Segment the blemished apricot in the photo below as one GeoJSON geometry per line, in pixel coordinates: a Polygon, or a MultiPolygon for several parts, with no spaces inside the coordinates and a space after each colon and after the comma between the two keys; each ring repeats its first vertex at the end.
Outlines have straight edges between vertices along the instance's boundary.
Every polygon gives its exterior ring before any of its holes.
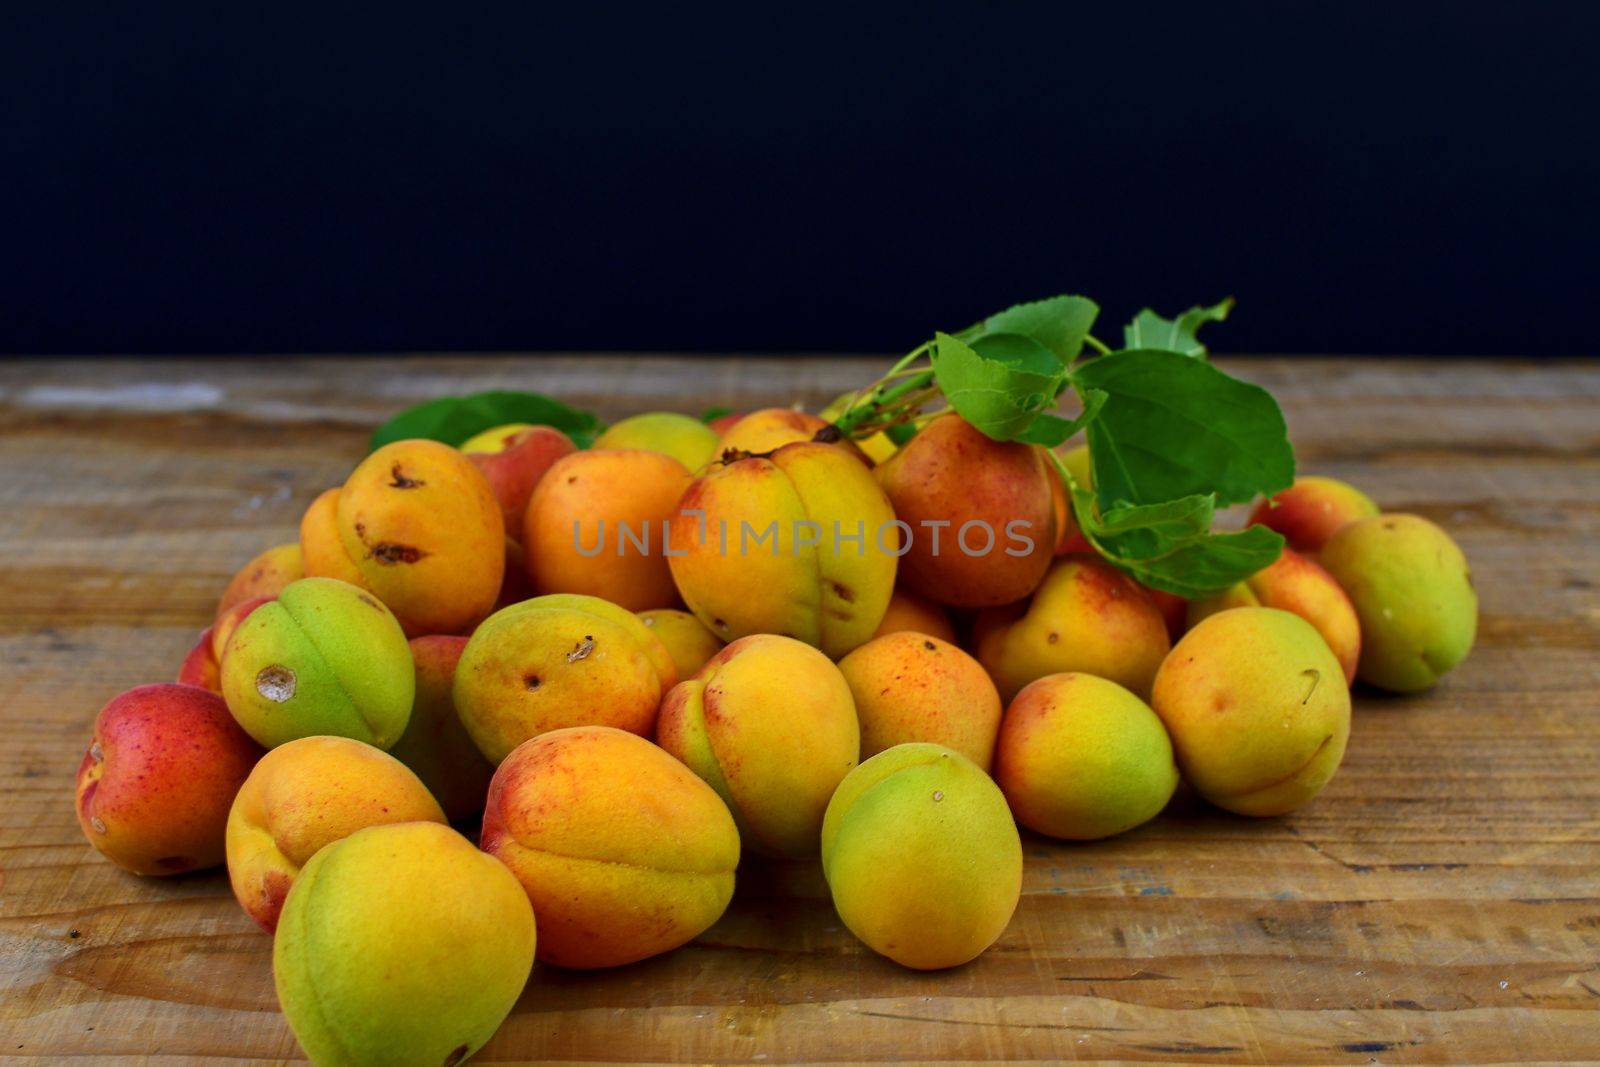
{"type": "Polygon", "coordinates": [[[1023,866],[1020,837],[1000,790],[984,771],[956,751],[935,744],[907,744],[891,748],[863,762],[845,778],[829,802],[821,833],[822,866],[834,904],[845,925],[871,949],[911,969],[934,969],[958,966],[978,956],[1001,936],[1019,904],[1023,866]]]}
{"type": "Polygon", "coordinates": [[[873,639],[845,656],[838,665],[851,690],[861,728],[861,757],[865,759],[896,745],[915,742],[938,743],[961,753],[986,771],[990,767],[1002,711],[999,695],[984,668],[966,652],[945,641],[916,632],[902,631],[873,639]]]}
{"type": "Polygon", "coordinates": [[[513,750],[495,773],[484,817],[482,848],[506,865],[525,888],[540,923],[539,959],[559,966],[581,968],[617,966],[669,951],[698,936],[718,919],[731,899],[740,851],[739,833],[722,798],[684,765],[641,737],[608,727],[577,727],[545,733],[513,750]]]}
{"type": "Polygon", "coordinates": [[[1058,559],[1029,603],[986,611],[979,616],[973,636],[978,659],[990,671],[1003,699],[1009,701],[1028,683],[1053,673],[1082,672],[1113,680],[1141,696],[1149,693],[1156,671],[1171,646],[1166,624],[1159,610],[1136,582],[1097,558],[1075,555],[1058,559]]]}
{"type": "Polygon", "coordinates": [[[874,471],[899,520],[911,526],[910,546],[900,561],[901,581],[912,591],[949,606],[977,608],[1009,604],[1029,595],[1042,581],[1058,543],[1052,482],[1056,477],[1039,450],[1029,445],[994,441],[954,414],[937,417],[874,471]]]}
{"type": "Polygon", "coordinates": [[[720,640],[762,633],[782,634],[820,648],[831,657],[841,656],[868,639],[880,624],[894,587],[899,536],[888,500],[860,459],[832,445],[803,442],[783,446],[766,458],[751,457],[718,466],[692,483],[676,506],[670,529],[670,572],[686,604],[720,640]]]}
{"type": "Polygon", "coordinates": [[[1183,776],[1206,800],[1229,811],[1252,816],[1278,816],[1309,802],[1335,774],[1343,755],[1350,730],[1350,695],[1337,659],[1312,625],[1291,612],[1261,607],[1242,607],[1223,611],[1201,621],[1176,645],[1156,676],[1151,704],[1167,728],[1183,776]]]}
{"type": "Polygon", "coordinates": [[[313,736],[280,745],[262,758],[239,789],[227,817],[226,850],[229,877],[233,892],[246,913],[269,934],[276,929],[285,898],[303,866],[323,847],[365,827],[389,823],[417,821],[444,822],[444,813],[417,776],[392,756],[362,742],[343,737],[313,736]]]}
{"type": "Polygon", "coordinates": [[[115,865],[140,875],[170,875],[215,866],[223,861],[225,827],[233,798],[263,751],[233,720],[219,695],[190,685],[160,684],[133,688],[110,701],[96,716],[92,739],[77,771],[75,805],[79,823],[88,841],[115,865]]]}
{"type": "Polygon", "coordinates": [[[541,481],[528,505],[521,541],[530,578],[538,594],[570,593],[599,597],[633,611],[676,606],[679,600],[666,553],[666,528],[690,479],[689,472],[678,460],[658,452],[635,450],[593,450],[575,453],[558,461],[541,481]]]}
{"type": "Polygon", "coordinates": [[[835,788],[858,760],[861,734],[849,687],[839,669],[817,649],[790,638],[774,635],[757,635],[736,640],[712,658],[698,675],[672,690],[663,703],[657,729],[658,743],[711,785],[730,807],[748,849],[764,854],[797,857],[816,855],[822,817],[835,788]]]}

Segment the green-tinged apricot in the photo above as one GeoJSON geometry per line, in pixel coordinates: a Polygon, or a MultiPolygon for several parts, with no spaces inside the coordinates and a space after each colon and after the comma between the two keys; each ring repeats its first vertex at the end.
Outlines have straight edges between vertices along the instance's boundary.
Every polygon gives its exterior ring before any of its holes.
{"type": "Polygon", "coordinates": [[[171,875],[221,864],[229,805],[262,751],[235,723],[218,695],[189,685],[161,684],[133,688],[110,701],[96,716],[91,742],[77,770],[75,803],[78,820],[87,840],[111,862],[138,875],[171,875]]]}
{"type": "Polygon", "coordinates": [[[1010,704],[1001,723],[993,773],[1019,823],[1042,834],[1069,840],[1093,840],[1128,831],[1159,814],[1173,795],[1179,780],[1172,744],[1160,719],[1145,702],[1118,684],[1084,673],[1048,675],[1027,685],[1010,704]]]}
{"type": "Polygon", "coordinates": [[[637,613],[642,622],[653,631],[666,647],[674,663],[678,679],[690,678],[699,672],[708,660],[725,646],[693,613],[672,609],[656,609],[637,613]]]}
{"type": "Polygon", "coordinates": [[[270,601],[276,597],[258,597],[235,603],[217,619],[212,628],[212,647],[213,655],[219,666],[228,641],[239,624],[258,607],[270,601]]]}
{"type": "Polygon", "coordinates": [[[386,749],[399,738],[408,720],[414,695],[413,666],[405,638],[394,616],[374,595],[333,578],[307,578],[286,586],[277,599],[255,609],[235,629],[224,650],[221,668],[222,693],[236,721],[261,744],[271,747],[302,737],[327,734],[353,738],[386,749]]]}
{"type": "Polygon", "coordinates": [[[455,636],[431,636],[412,639],[409,643],[416,674],[416,696],[405,731],[389,752],[416,773],[451,821],[468,819],[482,812],[485,796],[494,768],[481,753],[464,726],[454,704],[454,680],[456,668],[469,639],[455,636]]]}
{"type": "Polygon", "coordinates": [[[1476,637],[1478,614],[1477,596],[1465,555],[1444,530],[1422,517],[1406,514],[1387,514],[1346,525],[1324,546],[1321,562],[1349,595],[1360,622],[1361,640],[1358,677],[1367,683],[1396,692],[1411,692],[1428,688],[1467,657],[1476,637]]]}
{"type": "Polygon", "coordinates": [[[838,658],[868,639],[881,621],[894,587],[899,535],[889,503],[867,467],[850,453],[831,445],[804,442],[782,446],[768,458],[749,458],[722,465],[693,482],[677,506],[670,528],[670,571],[688,607],[722,640],[760,633],[785,634],[838,658]]]}
{"type": "Polygon", "coordinates": [[[1260,503],[1253,509],[1249,519],[1251,525],[1263,525],[1284,535],[1290,547],[1304,554],[1316,555],[1334,534],[1350,523],[1379,514],[1379,508],[1368,496],[1349,484],[1332,478],[1317,476],[1296,477],[1291,487],[1260,503]]]}
{"type": "Polygon", "coordinates": [[[953,644],[958,638],[947,610],[941,605],[902,588],[896,588],[873,637],[904,631],[921,633],[953,644]]]}
{"type": "Polygon", "coordinates": [[[951,606],[978,608],[1008,604],[1027,596],[1039,585],[1052,559],[1057,541],[1052,483],[1055,477],[1041,451],[1034,446],[991,439],[954,414],[936,418],[874,471],[898,518],[911,528],[910,545],[900,562],[901,581],[914,592],[951,606]]]}
{"type": "Polygon", "coordinates": [[[1322,636],[1341,664],[1347,685],[1354,680],[1361,647],[1361,630],[1354,606],[1337,581],[1318,563],[1286,547],[1278,559],[1248,579],[1212,597],[1189,603],[1188,618],[1193,623],[1227,608],[1247,606],[1263,606],[1292,612],[1310,622],[1322,636]]]}
{"type": "Polygon", "coordinates": [[[515,749],[494,773],[484,817],[482,848],[505,864],[523,885],[540,920],[539,959],[562,967],[589,968],[621,965],[674,949],[702,933],[720,917],[731,898],[740,849],[739,833],[725,804],[712,788],[660,748],[630,733],[606,727],[579,727],[545,733],[515,749]]]}
{"type": "Polygon", "coordinates": [[[274,597],[288,584],[306,576],[301,548],[298,541],[275,546],[264,551],[247,563],[231,578],[220,599],[214,614],[214,622],[221,619],[233,606],[246,601],[274,597]]]}
{"type": "Polygon", "coordinates": [[[1051,674],[1074,672],[1091,674],[1114,681],[1138,695],[1148,694],[1153,677],[1170,647],[1167,626],[1159,610],[1136,582],[1105,563],[1088,556],[1066,556],[1057,561],[1028,604],[987,611],[980,615],[973,635],[978,659],[991,673],[1003,699],[1009,701],[1028,683],[1051,674]]]}
{"type": "Polygon", "coordinates": [[[913,969],[935,969],[960,965],[978,956],[1002,935],[1019,902],[1022,876],[1022,844],[1002,793],[984,771],[957,752],[936,744],[900,744],[867,760],[846,777],[829,803],[821,833],[822,864],[836,910],[847,927],[872,950],[913,969]]]}
{"type": "Polygon", "coordinates": [[[774,635],[757,635],[736,640],[711,659],[697,676],[680,684],[664,700],[657,728],[658,743],[712,786],[727,803],[740,828],[746,847],[756,852],[794,857],[816,854],[822,817],[834,790],[859,759],[860,731],[849,687],[838,668],[818,650],[792,639],[774,635]]]}
{"type": "Polygon", "coordinates": [[[486,478],[474,463],[457,450],[432,440],[403,440],[379,448],[357,466],[340,491],[335,511],[340,541],[369,588],[389,607],[409,636],[465,632],[492,610],[501,586],[506,534],[500,504],[486,478]]]}
{"type": "Polygon", "coordinates": [[[559,431],[546,425],[518,430],[500,449],[461,450],[483,474],[500,506],[505,530],[510,537],[520,537],[529,501],[542,478],[558,460],[576,451],[572,441],[559,431]]]}
{"type": "Polygon", "coordinates": [[[496,765],[523,741],[552,730],[573,726],[608,725],[648,737],[664,694],[676,681],[676,668],[666,646],[635,614],[599,598],[569,594],[554,594],[523,601],[495,613],[474,631],[457,665],[453,691],[455,706],[465,728],[484,756],[496,765]]]}
{"type": "Polygon", "coordinates": [[[984,668],[967,653],[945,641],[919,633],[904,631],[873,639],[845,656],[838,665],[851,689],[861,729],[861,757],[865,759],[893,746],[914,742],[938,743],[962,753],[986,771],[990,766],[1002,711],[999,695],[984,668]]]}
{"type": "Polygon", "coordinates": [[[538,428],[533,424],[521,422],[498,425],[479,432],[457,446],[464,454],[494,454],[509,450],[526,431],[538,428]]]}
{"type": "Polygon", "coordinates": [[[417,776],[395,758],[370,745],[344,737],[316,736],[291,741],[265,754],[238,791],[227,818],[226,847],[229,878],[235,897],[248,915],[269,934],[276,929],[285,898],[299,872],[319,849],[360,829],[381,824],[419,821],[444,822],[444,813],[417,776]]]}
{"type": "Polygon", "coordinates": [[[628,417],[609,427],[594,441],[593,449],[614,449],[645,450],[664,454],[678,461],[690,472],[696,472],[714,459],[717,453],[720,435],[699,419],[678,413],[666,412],[649,412],[628,417]]]}
{"type": "Polygon", "coordinates": [[[1152,706],[1167,728],[1184,778],[1209,802],[1239,814],[1261,816],[1281,815],[1310,801],[1334,775],[1343,756],[1350,728],[1350,698],[1338,661],[1314,627],[1290,611],[1242,606],[1210,616],[1191,629],[1167,657],[1155,679],[1152,706]]]}
{"type": "Polygon", "coordinates": [[[633,611],[675,606],[679,600],[666,554],[666,526],[690,480],[689,471],[678,460],[658,452],[639,450],[590,450],[572,454],[558,461],[540,482],[529,502],[521,535],[529,575],[538,593],[573,593],[603,598],[633,611]]]}
{"type": "Polygon", "coordinates": [[[320,850],[305,866],[288,895],[274,943],[273,970],[278,999],[289,1026],[314,1064],[347,1067],[437,1067],[463,1062],[489,1040],[516,1002],[532,969],[536,944],[534,915],[524,891],[506,867],[449,828],[427,821],[364,828],[320,850]]]}

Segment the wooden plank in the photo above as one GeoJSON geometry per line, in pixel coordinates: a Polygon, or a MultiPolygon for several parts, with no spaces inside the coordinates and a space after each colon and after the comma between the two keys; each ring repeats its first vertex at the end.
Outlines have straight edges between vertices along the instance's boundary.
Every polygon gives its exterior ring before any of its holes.
{"type": "MultiPolygon", "coordinates": [[[[1183,802],[1145,828],[1105,843],[1070,847],[1028,835],[1024,903],[1000,944],[971,966],[929,976],[904,971],[867,953],[837,922],[813,864],[751,865],[728,915],[694,946],[640,965],[591,975],[541,968],[481,1061],[748,1062],[1166,1060],[1345,1063],[1600,1060],[1600,418],[1600,368],[1591,363],[1299,360],[1231,361],[1229,369],[1269,386],[1284,404],[1304,469],[1354,480],[1391,510],[1415,510],[1447,525],[1469,554],[1483,601],[1480,643],[1469,662],[1428,695],[1396,699],[1361,690],[1346,764],[1321,799],[1293,817],[1254,822],[1183,802]]],[[[268,940],[243,917],[218,873],[151,882],[117,872],[82,841],[71,812],[72,777],[94,711],[126,686],[170,677],[232,571],[265,545],[291,539],[304,504],[350,469],[372,424],[397,407],[438,394],[499,387],[540,389],[613,417],[633,411],[822,401],[867,379],[881,363],[848,358],[407,357],[376,359],[20,361],[0,366],[0,836],[0,1054],[20,1059],[278,1060],[299,1054],[274,1005],[268,940]]]]}

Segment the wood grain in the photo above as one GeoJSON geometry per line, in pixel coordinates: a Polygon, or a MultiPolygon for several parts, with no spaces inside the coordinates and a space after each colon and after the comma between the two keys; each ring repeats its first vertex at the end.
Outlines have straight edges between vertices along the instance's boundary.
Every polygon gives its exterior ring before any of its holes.
{"type": "MultiPolygon", "coordinates": [[[[1227,365],[1272,389],[1285,406],[1303,469],[1353,480],[1389,509],[1417,511],[1447,525],[1469,554],[1483,601],[1480,643],[1468,662],[1432,693],[1400,700],[1361,690],[1345,767],[1317,802],[1291,817],[1253,822],[1184,803],[1145,828],[1105,843],[1071,847],[1028,837],[1024,901],[1006,936],[977,963],[945,974],[911,974],[870,955],[839,926],[813,865],[752,866],[728,915],[695,945],[643,964],[593,975],[542,968],[480,1061],[756,1062],[1165,1060],[1313,1063],[1600,1060],[1600,382],[1595,363],[1261,360],[1227,365]]],[[[83,842],[71,813],[72,778],[92,716],[108,697],[134,684],[170,678],[232,571],[265,545],[290,539],[306,502],[348,472],[372,424],[402,405],[443,393],[495,387],[537,388],[614,417],[637,410],[823,401],[871,376],[877,363],[841,358],[431,357],[212,361],[21,361],[0,366],[0,910],[0,1055],[21,1059],[278,1060],[299,1055],[272,996],[269,941],[244,918],[217,873],[154,882],[119,873],[83,842]]]]}

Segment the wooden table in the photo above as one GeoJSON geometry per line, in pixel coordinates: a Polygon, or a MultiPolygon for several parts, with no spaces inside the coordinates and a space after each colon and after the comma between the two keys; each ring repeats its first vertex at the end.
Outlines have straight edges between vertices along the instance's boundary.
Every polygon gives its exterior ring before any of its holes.
{"type": "MultiPolygon", "coordinates": [[[[912,974],[870,954],[839,925],[814,865],[765,866],[744,873],[731,911],[699,942],[658,960],[598,974],[540,969],[481,1061],[1175,1060],[1348,1063],[1600,1059],[1600,365],[1299,359],[1227,362],[1229,368],[1274,390],[1286,410],[1304,470],[1353,480],[1390,509],[1419,512],[1447,526],[1471,558],[1483,603],[1479,644],[1467,663],[1430,694],[1398,699],[1359,690],[1351,744],[1341,772],[1317,802],[1288,818],[1251,821],[1190,804],[1114,841],[1070,846],[1027,836],[1024,899],[1005,937],[976,963],[947,973],[912,974]]],[[[32,362],[0,365],[0,836],[0,1056],[280,1059],[299,1054],[272,994],[269,942],[232,902],[222,873],[150,881],[120,873],[85,844],[72,817],[72,778],[96,709],[127,686],[170,679],[230,573],[263,546],[291,539],[306,502],[344,477],[379,418],[420,398],[491,387],[536,388],[613,417],[635,410],[821,401],[870,377],[881,362],[831,358],[418,358],[32,362]]]]}

